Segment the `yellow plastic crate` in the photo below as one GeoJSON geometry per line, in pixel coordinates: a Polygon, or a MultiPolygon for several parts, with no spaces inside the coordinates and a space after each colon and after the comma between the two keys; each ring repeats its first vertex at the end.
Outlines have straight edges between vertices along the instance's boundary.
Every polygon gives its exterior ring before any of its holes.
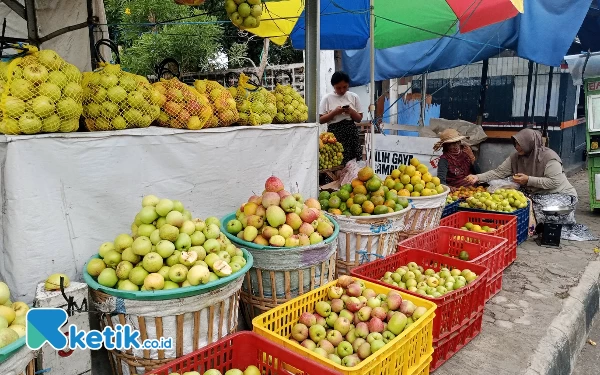
{"type": "MultiPolygon", "coordinates": [[[[400,292],[403,299],[410,300],[418,306],[427,307],[427,312],[416,322],[373,355],[362,361],[356,367],[344,367],[318,355],[289,339],[292,328],[298,321],[302,312],[314,312],[316,303],[320,301],[328,300],[327,293],[328,288],[337,284],[337,279],[327,284],[272,309],[254,318],[252,322],[254,332],[301,355],[328,366],[345,375],[361,375],[365,374],[380,375],[424,375],[429,374],[429,365],[433,351],[432,343],[433,321],[435,314],[436,305],[429,301],[400,292]]],[[[363,280],[367,288],[371,288],[378,294],[382,293],[387,294],[391,289],[380,285],[368,282],[363,280]]]]}

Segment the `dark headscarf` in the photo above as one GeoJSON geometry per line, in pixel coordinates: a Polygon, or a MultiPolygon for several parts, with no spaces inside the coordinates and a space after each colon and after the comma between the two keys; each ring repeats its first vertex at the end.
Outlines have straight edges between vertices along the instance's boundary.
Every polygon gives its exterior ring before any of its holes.
{"type": "Polygon", "coordinates": [[[532,129],[523,129],[513,136],[513,140],[517,142],[526,155],[521,156],[516,152],[511,155],[511,166],[513,174],[519,173],[535,177],[543,177],[547,163],[552,160],[557,160],[562,164],[560,157],[550,148],[543,146],[541,133],[532,129]]]}

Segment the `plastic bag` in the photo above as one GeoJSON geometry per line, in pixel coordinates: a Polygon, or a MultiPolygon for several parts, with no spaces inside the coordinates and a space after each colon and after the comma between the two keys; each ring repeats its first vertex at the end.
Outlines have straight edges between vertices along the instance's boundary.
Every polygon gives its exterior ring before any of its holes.
{"type": "Polygon", "coordinates": [[[231,87],[228,89],[236,101],[236,105],[239,115],[238,123],[242,125],[250,125],[254,126],[272,123],[274,117],[277,113],[275,96],[270,92],[262,87],[257,87],[247,82],[249,77],[242,73],[239,78],[238,87],[231,87]]]}
{"type": "Polygon", "coordinates": [[[497,179],[489,181],[487,191],[490,193],[494,193],[496,190],[501,189],[514,189],[518,190],[520,187],[520,185],[508,179],[497,179]]]}
{"type": "Polygon", "coordinates": [[[3,62],[0,68],[2,88],[2,98],[0,104],[3,119],[0,123],[0,132],[6,134],[34,134],[46,132],[70,132],[77,131],[79,127],[79,119],[82,113],[82,89],[81,85],[82,75],[76,66],[64,61],[54,50],[45,50],[39,51],[34,47],[28,47],[30,52],[25,56],[16,58],[8,62],[3,62]]]}
{"type": "Polygon", "coordinates": [[[234,99],[229,91],[216,81],[204,80],[196,80],[194,83],[194,88],[201,94],[206,95],[211,104],[214,109],[214,114],[208,121],[206,127],[222,127],[231,125],[237,122],[239,118],[235,99],[234,99]]]}
{"type": "Polygon", "coordinates": [[[183,129],[198,130],[207,127],[210,119],[214,116],[214,110],[206,95],[199,93],[196,89],[181,82],[176,77],[168,80],[162,80],[153,84],[154,88],[164,96],[164,100],[158,120],[158,124],[162,126],[183,129]]]}
{"type": "Polygon", "coordinates": [[[273,122],[284,124],[305,122],[308,118],[308,109],[302,96],[289,85],[283,85],[277,84],[274,93],[276,100],[277,115],[276,114],[273,122]]]}
{"type": "Polygon", "coordinates": [[[150,126],[153,121],[157,119],[160,113],[160,106],[165,100],[164,96],[154,89],[145,77],[122,71],[120,65],[105,64],[101,69],[84,74],[83,85],[83,97],[85,124],[89,131],[120,130],[130,128],[142,128],[150,126]]]}

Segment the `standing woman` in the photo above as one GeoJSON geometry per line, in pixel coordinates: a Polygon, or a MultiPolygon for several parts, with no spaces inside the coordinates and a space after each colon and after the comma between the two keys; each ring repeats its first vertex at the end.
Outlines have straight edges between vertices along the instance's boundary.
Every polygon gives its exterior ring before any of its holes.
{"type": "Polygon", "coordinates": [[[319,109],[320,116],[319,120],[321,124],[327,123],[329,132],[333,133],[337,139],[343,146],[344,150],[343,155],[344,155],[342,165],[353,159],[361,160],[362,156],[362,150],[359,138],[359,130],[355,123],[361,121],[363,116],[358,95],[349,91],[349,76],[344,72],[339,71],[332,74],[331,83],[334,89],[334,93],[327,94],[321,101],[319,109]]]}

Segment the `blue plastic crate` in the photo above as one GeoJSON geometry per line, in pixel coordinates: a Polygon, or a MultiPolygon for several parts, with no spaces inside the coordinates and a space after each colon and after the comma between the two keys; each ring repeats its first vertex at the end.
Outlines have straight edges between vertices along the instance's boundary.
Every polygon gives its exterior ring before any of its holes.
{"type": "Polygon", "coordinates": [[[530,211],[530,205],[529,200],[527,207],[512,212],[494,211],[477,209],[461,207],[457,207],[459,211],[487,212],[495,212],[509,215],[513,215],[517,216],[517,246],[526,240],[527,240],[528,236],[529,217],[530,211]]]}
{"type": "Polygon", "coordinates": [[[462,200],[460,199],[450,204],[446,204],[443,210],[441,218],[442,217],[443,218],[450,215],[455,213],[458,212],[459,204],[462,200]]]}

